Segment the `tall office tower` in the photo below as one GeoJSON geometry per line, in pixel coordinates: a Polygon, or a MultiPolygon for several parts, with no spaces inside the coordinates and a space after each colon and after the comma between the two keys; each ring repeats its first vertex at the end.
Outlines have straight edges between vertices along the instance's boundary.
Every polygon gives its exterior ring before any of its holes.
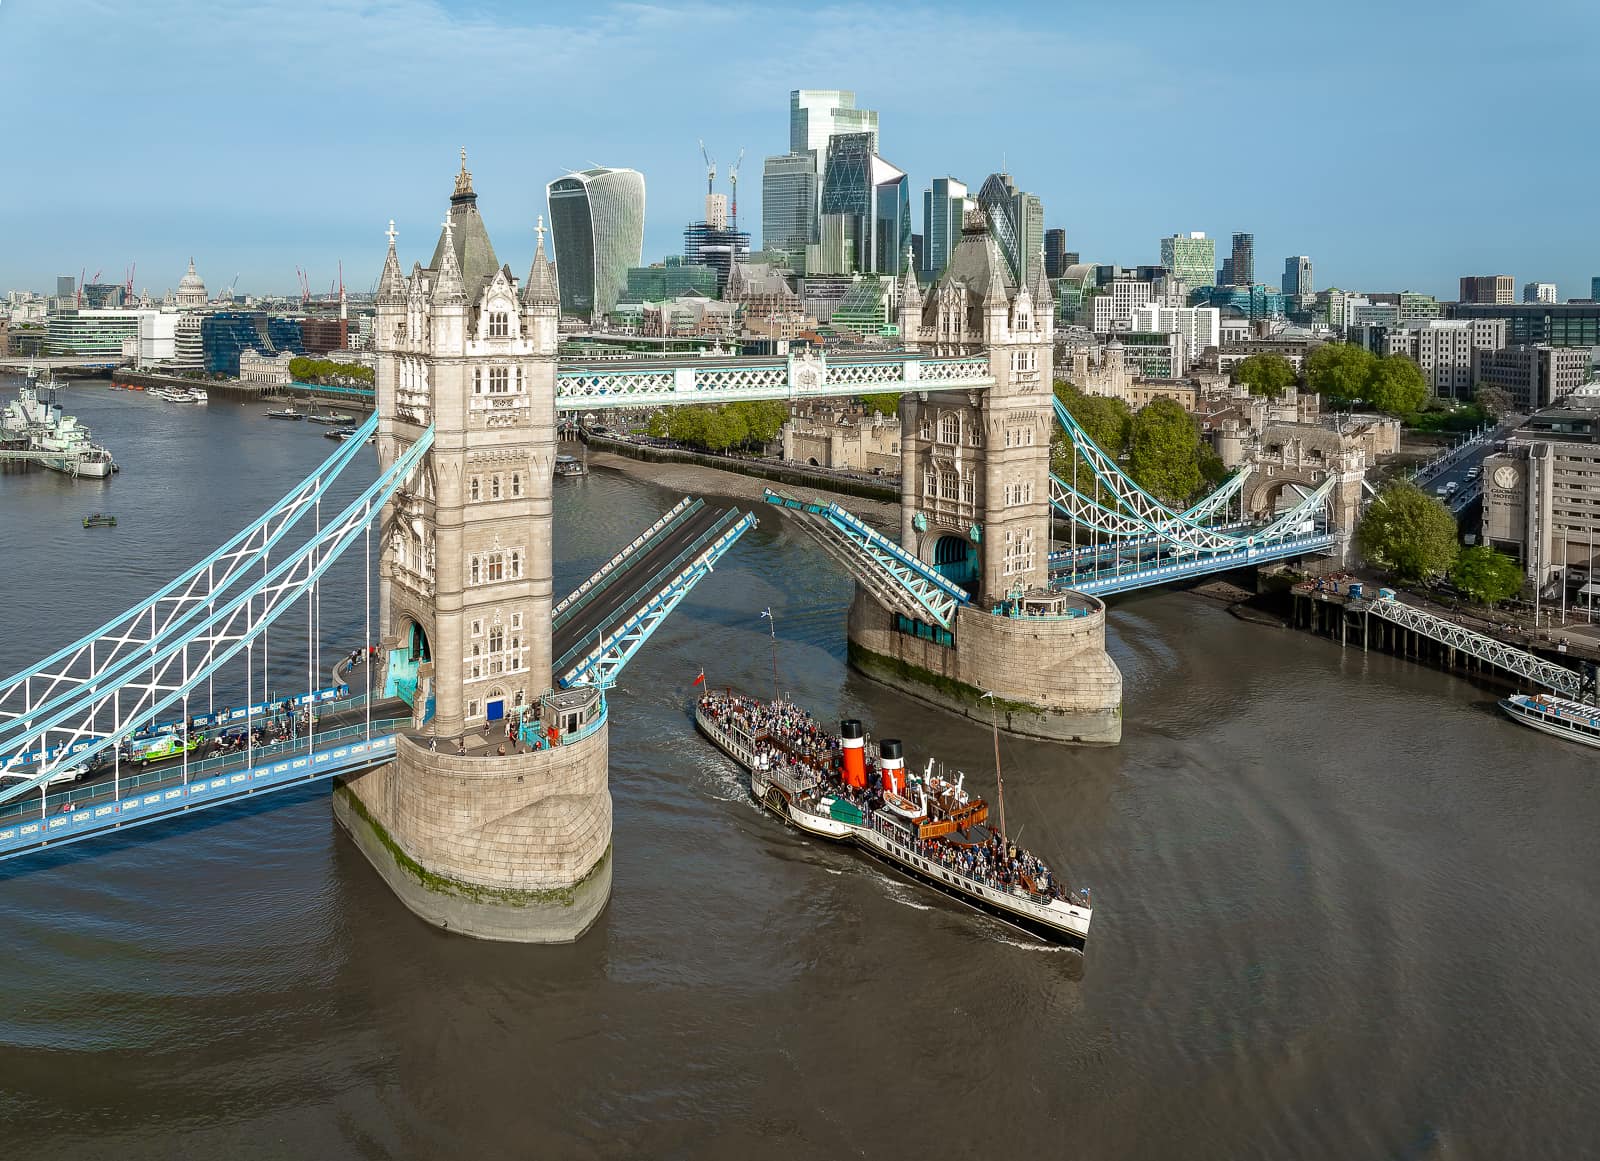
{"type": "Polygon", "coordinates": [[[1233,233],[1232,238],[1232,281],[1229,285],[1249,287],[1254,284],[1253,245],[1254,241],[1252,233],[1233,233]]]}
{"type": "Polygon", "coordinates": [[[1066,266],[1065,257],[1066,235],[1064,229],[1055,228],[1044,231],[1045,272],[1046,277],[1052,279],[1063,277],[1066,266]]]}
{"type": "Polygon", "coordinates": [[[1591,301],[1600,301],[1600,276],[1591,276],[1591,301]]]}
{"type": "Polygon", "coordinates": [[[805,273],[806,248],[814,241],[818,193],[816,161],[809,152],[767,157],[763,170],[762,250],[784,254],[791,269],[799,273],[805,273]]]}
{"type": "Polygon", "coordinates": [[[835,134],[829,141],[825,177],[819,211],[819,241],[807,257],[807,273],[844,275],[858,272],[899,275],[912,242],[908,175],[876,155],[874,132],[835,134]]]}
{"type": "Polygon", "coordinates": [[[1020,284],[1032,285],[1035,266],[1039,264],[1044,241],[1043,211],[1039,197],[1018,190],[1008,173],[995,173],[990,175],[980,190],[977,200],[1014,280],[1020,284]]]}
{"type": "Polygon", "coordinates": [[[1511,275],[1490,275],[1486,276],[1465,276],[1460,279],[1459,301],[1464,303],[1487,304],[1510,304],[1514,302],[1514,281],[1511,275]]]}
{"type": "Polygon", "coordinates": [[[627,168],[596,167],[554,180],[547,187],[562,313],[598,321],[614,307],[627,283],[627,269],[641,265],[645,204],[645,184],[642,174],[627,168]]]}
{"type": "Polygon", "coordinates": [[[870,133],[872,149],[877,149],[878,115],[876,111],[855,108],[856,95],[853,91],[835,90],[792,90],[790,96],[790,154],[810,152],[819,163],[824,158],[831,138],[839,133],[870,133]]]}
{"type": "Polygon", "coordinates": [[[1198,230],[1186,234],[1176,234],[1160,239],[1160,265],[1174,277],[1183,281],[1189,290],[1213,285],[1217,282],[1216,269],[1215,242],[1198,230]]]}
{"type": "Polygon", "coordinates": [[[1556,303],[1558,299],[1557,285],[1549,282],[1530,282],[1524,285],[1522,301],[1526,303],[1556,303]]]}
{"type": "Polygon", "coordinates": [[[1298,300],[1306,298],[1313,294],[1312,277],[1312,263],[1310,257],[1301,255],[1286,258],[1281,289],[1285,297],[1298,300]]]}
{"type": "Polygon", "coordinates": [[[1221,266],[1216,275],[1215,284],[1220,287],[1232,287],[1236,284],[1233,260],[1231,256],[1222,258],[1221,266]]]}
{"type": "Polygon", "coordinates": [[[60,299],[73,299],[76,295],[76,279],[72,276],[56,276],[56,297],[60,299]]]}
{"type": "Polygon", "coordinates": [[[923,194],[924,226],[924,262],[920,273],[925,280],[935,280],[943,271],[961,235],[963,216],[971,202],[966,184],[949,176],[934,179],[923,194]]]}

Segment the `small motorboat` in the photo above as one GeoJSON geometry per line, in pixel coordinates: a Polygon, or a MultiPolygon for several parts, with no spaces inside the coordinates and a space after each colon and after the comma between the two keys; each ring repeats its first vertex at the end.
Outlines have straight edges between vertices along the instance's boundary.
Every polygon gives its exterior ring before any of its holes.
{"type": "Polygon", "coordinates": [[[115,515],[96,512],[84,517],[83,522],[83,528],[106,527],[114,527],[118,524],[115,515]]]}
{"type": "Polygon", "coordinates": [[[333,430],[324,433],[324,438],[337,441],[342,442],[356,435],[358,430],[350,426],[333,430]]]}
{"type": "Polygon", "coordinates": [[[298,421],[305,419],[305,415],[291,406],[286,408],[269,410],[265,413],[268,418],[277,420],[298,421]]]}
{"type": "Polygon", "coordinates": [[[355,418],[351,415],[330,410],[322,415],[312,414],[306,417],[312,423],[330,426],[340,426],[347,425],[355,418]]]}

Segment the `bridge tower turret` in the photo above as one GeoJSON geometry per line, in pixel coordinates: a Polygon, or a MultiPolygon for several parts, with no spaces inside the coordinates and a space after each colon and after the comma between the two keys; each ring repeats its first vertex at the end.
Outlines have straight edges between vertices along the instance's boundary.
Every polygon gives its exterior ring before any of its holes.
{"type": "Polygon", "coordinates": [[[1053,418],[1053,297],[1040,259],[1020,284],[1012,275],[981,213],[969,214],[942,276],[923,296],[917,326],[902,318],[901,333],[930,358],[986,354],[993,386],[986,390],[925,392],[901,398],[901,545],[971,592],[975,602],[959,612],[953,631],[907,623],[858,588],[850,619],[851,658],[856,665],[880,680],[987,722],[992,711],[981,695],[995,693],[1002,724],[1015,732],[1063,740],[1114,742],[1120,738],[1121,676],[1104,649],[1104,606],[1092,597],[1055,595],[1049,588],[1050,542],[1049,465],[1053,418]]]}
{"type": "Polygon", "coordinates": [[[553,475],[555,452],[556,294],[541,235],[525,287],[495,258],[464,158],[431,264],[402,276],[392,233],[375,306],[380,459],[387,466],[432,426],[434,443],[414,481],[384,512],[379,585],[385,692],[411,701],[413,730],[400,732],[394,763],[347,780],[335,796],[335,812],[404,902],[423,918],[483,938],[531,942],[574,940],[595,919],[609,895],[611,818],[604,700],[598,690],[552,691],[553,475]],[[543,745],[551,728],[565,739],[560,746],[543,745]]]}

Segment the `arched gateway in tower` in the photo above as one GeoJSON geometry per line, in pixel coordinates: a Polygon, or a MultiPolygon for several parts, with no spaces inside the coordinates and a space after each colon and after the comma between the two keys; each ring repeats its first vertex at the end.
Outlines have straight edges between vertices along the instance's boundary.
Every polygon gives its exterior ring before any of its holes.
{"type": "Polygon", "coordinates": [[[430,922],[477,937],[527,942],[572,941],[592,924],[610,896],[612,822],[604,687],[645,636],[640,621],[662,616],[754,518],[686,502],[649,530],[661,552],[622,554],[606,567],[619,577],[641,559],[639,579],[553,607],[552,496],[555,457],[558,289],[541,227],[532,266],[521,286],[495,254],[464,161],[430,265],[402,273],[393,228],[376,298],[378,454],[386,467],[432,430],[432,446],[418,471],[383,513],[379,607],[386,692],[411,702],[412,728],[399,734],[394,762],[342,781],[335,794],[335,814],[407,906],[430,922]],[[663,583],[677,598],[639,606],[638,592],[656,594],[663,583]]]}

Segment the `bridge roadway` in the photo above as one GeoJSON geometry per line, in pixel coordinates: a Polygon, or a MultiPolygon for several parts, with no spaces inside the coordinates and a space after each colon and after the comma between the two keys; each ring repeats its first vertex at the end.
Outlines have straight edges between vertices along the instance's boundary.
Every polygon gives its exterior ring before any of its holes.
{"type": "Polygon", "coordinates": [[[582,645],[608,627],[638,611],[641,598],[650,597],[668,579],[661,575],[676,559],[722,520],[731,509],[701,505],[665,529],[651,542],[624,560],[615,572],[606,578],[604,586],[585,602],[576,606],[570,616],[558,622],[553,633],[552,650],[557,674],[565,670],[565,661],[582,645]],[[641,587],[649,586],[656,581],[650,593],[640,594],[641,587]]]}

